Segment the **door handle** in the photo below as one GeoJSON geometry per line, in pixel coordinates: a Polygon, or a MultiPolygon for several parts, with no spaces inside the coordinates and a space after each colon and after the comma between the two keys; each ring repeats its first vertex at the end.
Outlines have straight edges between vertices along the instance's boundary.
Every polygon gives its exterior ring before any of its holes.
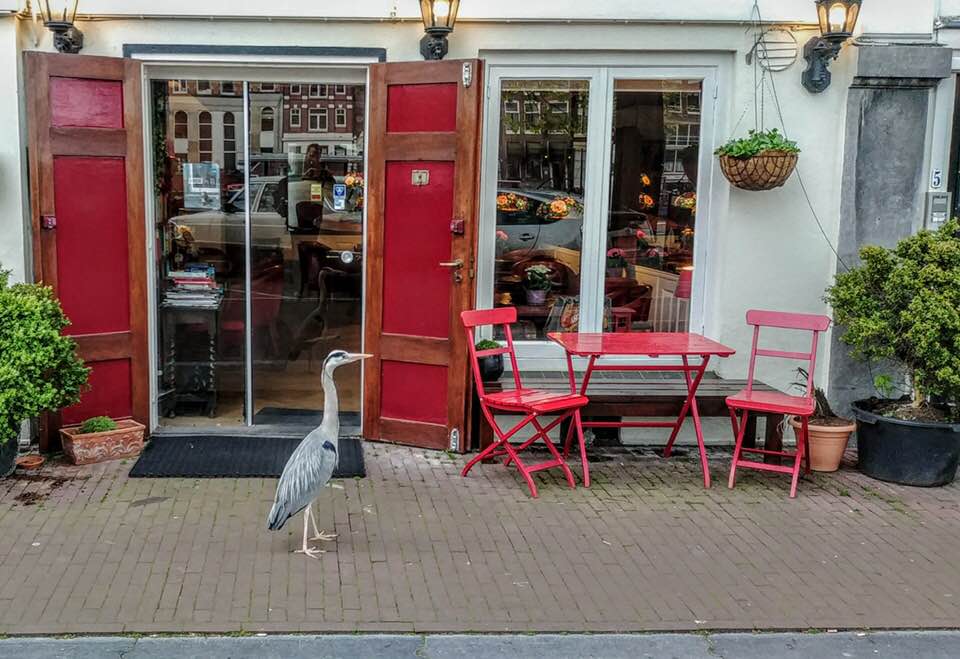
{"type": "Polygon", "coordinates": [[[534,235],[526,232],[519,235],[520,240],[527,241],[534,239],[534,235]]]}
{"type": "Polygon", "coordinates": [[[457,260],[446,262],[441,262],[438,264],[440,267],[444,267],[454,269],[461,269],[464,265],[462,259],[455,259],[457,260]]]}

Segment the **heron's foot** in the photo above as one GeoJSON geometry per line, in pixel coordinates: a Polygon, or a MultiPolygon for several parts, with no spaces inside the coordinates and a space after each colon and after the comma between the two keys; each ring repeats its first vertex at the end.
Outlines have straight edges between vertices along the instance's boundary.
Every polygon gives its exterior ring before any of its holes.
{"type": "Polygon", "coordinates": [[[323,531],[317,530],[315,535],[310,538],[312,540],[331,541],[337,538],[339,536],[335,533],[327,533],[323,531]]]}
{"type": "Polygon", "coordinates": [[[325,550],[319,549],[312,547],[305,547],[305,548],[294,550],[293,554],[294,553],[301,553],[311,558],[319,558],[319,555],[326,553],[325,550]]]}

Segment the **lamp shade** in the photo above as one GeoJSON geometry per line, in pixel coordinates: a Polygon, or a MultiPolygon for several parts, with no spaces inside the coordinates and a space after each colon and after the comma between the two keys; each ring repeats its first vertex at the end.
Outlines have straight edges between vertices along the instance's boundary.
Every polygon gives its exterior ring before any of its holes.
{"type": "Polygon", "coordinates": [[[53,24],[74,25],[78,7],[78,0],[40,0],[38,4],[42,19],[45,25],[53,24]]]}
{"type": "Polygon", "coordinates": [[[852,36],[860,10],[861,0],[815,0],[821,36],[829,41],[844,41],[852,36]]]}
{"type": "Polygon", "coordinates": [[[680,268],[678,282],[674,293],[674,297],[680,299],[690,299],[692,294],[692,286],[693,268],[691,267],[680,268]]]}
{"type": "Polygon", "coordinates": [[[420,0],[420,7],[425,30],[428,32],[432,30],[452,31],[455,24],[459,7],[459,0],[420,0]]]}

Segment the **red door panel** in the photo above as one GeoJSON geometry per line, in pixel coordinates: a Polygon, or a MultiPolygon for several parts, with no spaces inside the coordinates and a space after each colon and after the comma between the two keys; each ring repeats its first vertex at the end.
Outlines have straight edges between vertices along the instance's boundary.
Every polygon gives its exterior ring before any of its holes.
{"type": "Polygon", "coordinates": [[[479,60],[381,64],[371,67],[368,179],[367,281],[364,349],[375,356],[364,363],[364,436],[369,439],[399,442],[423,447],[464,449],[468,444],[466,417],[469,405],[466,337],[459,323],[459,313],[473,305],[474,285],[481,85],[479,60]]]}
{"type": "Polygon", "coordinates": [[[438,264],[450,260],[452,237],[449,229],[453,203],[453,162],[389,162],[386,171],[386,197],[384,218],[383,307],[383,332],[446,338],[449,334],[449,302],[452,278],[450,271],[438,264]],[[429,171],[429,184],[425,186],[412,186],[411,177],[413,170],[429,171]]]}
{"type": "Polygon", "coordinates": [[[54,194],[57,211],[56,266],[59,274],[57,292],[64,310],[72,324],[66,331],[73,335],[130,330],[129,269],[127,259],[116,255],[124,255],[128,245],[125,168],[124,159],[61,156],[54,159],[54,194]]]}
{"type": "Polygon", "coordinates": [[[54,449],[60,423],[76,423],[90,416],[103,415],[149,422],[149,379],[147,331],[143,148],[139,63],[124,59],[27,52],[25,58],[30,147],[29,151],[35,280],[52,286],[72,324],[65,331],[75,338],[80,356],[92,368],[88,387],[78,404],[45,418],[41,425],[41,449],[54,449]]]}

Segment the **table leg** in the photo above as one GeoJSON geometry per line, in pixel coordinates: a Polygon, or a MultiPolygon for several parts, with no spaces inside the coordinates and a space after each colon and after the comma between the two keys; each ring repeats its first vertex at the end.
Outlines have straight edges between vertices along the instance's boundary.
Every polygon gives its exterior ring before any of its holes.
{"type": "Polygon", "coordinates": [[[709,356],[701,356],[702,362],[696,370],[696,376],[691,378],[690,374],[691,370],[687,356],[683,356],[684,375],[688,390],[688,395],[664,452],[665,457],[669,457],[672,446],[688,412],[692,414],[697,439],[705,487],[710,488],[710,476],[700,418],[696,400],[696,392],[706,370],[709,360],[709,356]]]}
{"type": "MultiPolygon", "coordinates": [[[[596,357],[592,355],[589,359],[583,382],[580,389],[580,395],[585,395],[593,369],[596,357]]],[[[563,442],[564,450],[563,455],[564,459],[568,459],[570,446],[572,441],[575,423],[571,422],[568,426],[566,434],[563,442]]],[[[566,355],[568,367],[568,374],[572,394],[577,393],[572,357],[569,351],[566,355]]]]}

